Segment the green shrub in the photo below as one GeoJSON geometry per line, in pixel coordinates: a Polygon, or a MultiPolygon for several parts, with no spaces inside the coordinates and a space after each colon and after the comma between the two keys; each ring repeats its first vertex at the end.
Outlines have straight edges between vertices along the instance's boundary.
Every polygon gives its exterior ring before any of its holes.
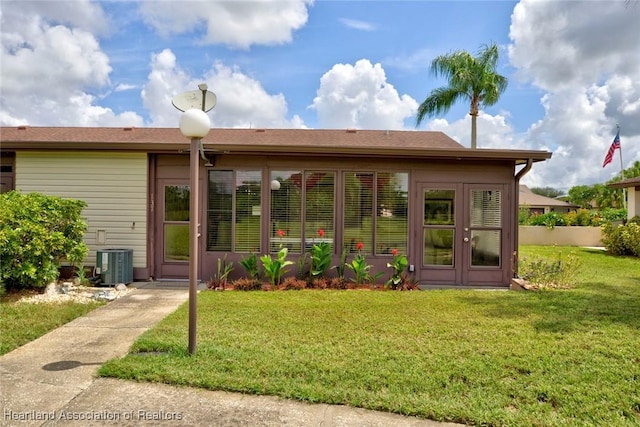
{"type": "Polygon", "coordinates": [[[534,215],[529,218],[529,225],[539,226],[543,225],[552,230],[555,226],[565,226],[565,221],[563,215],[555,212],[550,212],[544,214],[534,215]]]}
{"type": "Polygon", "coordinates": [[[609,208],[605,208],[600,210],[596,211],[601,218],[601,223],[592,225],[602,225],[609,222],[616,221],[624,221],[627,217],[627,210],[625,209],[609,208]]]}
{"type": "Polygon", "coordinates": [[[0,194],[0,260],[0,281],[8,287],[23,288],[34,288],[43,287],[57,278],[61,261],[66,260],[74,264],[82,262],[88,251],[83,239],[87,226],[80,216],[86,203],[78,200],[66,199],[56,196],[48,196],[38,193],[24,193],[13,191],[0,194]]]}
{"type": "Polygon", "coordinates": [[[545,226],[551,229],[557,226],[601,226],[612,221],[621,221],[625,219],[627,214],[625,209],[619,209],[607,208],[599,210],[580,209],[566,213],[551,212],[543,214],[530,214],[527,209],[521,208],[519,211],[519,225],[545,226]]]}
{"type": "Polygon", "coordinates": [[[259,273],[258,258],[256,254],[252,252],[248,256],[241,258],[240,264],[245,270],[248,276],[248,278],[257,281],[259,277],[259,273]]]}
{"type": "Polygon", "coordinates": [[[574,211],[570,211],[564,215],[565,224],[568,226],[591,226],[593,217],[593,211],[586,209],[581,209],[574,211]]]}
{"type": "Polygon", "coordinates": [[[520,207],[518,211],[518,223],[521,225],[528,225],[529,219],[532,215],[529,210],[528,207],[520,207]]]}
{"type": "Polygon", "coordinates": [[[634,222],[630,222],[625,225],[617,225],[610,223],[606,224],[603,228],[603,235],[602,240],[607,251],[615,255],[628,255],[640,257],[640,225],[634,222]]]}

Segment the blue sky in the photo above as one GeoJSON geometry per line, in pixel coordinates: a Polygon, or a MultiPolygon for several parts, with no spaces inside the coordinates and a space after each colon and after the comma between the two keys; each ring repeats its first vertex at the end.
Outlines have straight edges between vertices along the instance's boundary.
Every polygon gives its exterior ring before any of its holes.
{"type": "MultiPolygon", "coordinates": [[[[214,127],[282,127],[389,129],[415,130],[415,110],[433,88],[446,84],[427,73],[433,57],[460,49],[476,52],[483,44],[497,42],[502,50],[498,71],[509,79],[509,87],[497,104],[482,111],[478,124],[479,148],[543,149],[554,152],[552,160],[535,166],[523,181],[531,186],[551,186],[565,190],[575,185],[604,182],[619,171],[619,159],[603,170],[602,161],[620,122],[625,167],[640,159],[640,33],[635,29],[640,19],[640,2],[581,0],[462,1],[230,1],[110,1],[62,0],[16,1],[0,0],[2,44],[0,121],[3,126],[177,126],[180,113],[171,106],[171,97],[205,82],[218,97],[218,105],[209,113],[214,127]]],[[[471,136],[467,104],[460,102],[447,115],[426,119],[419,130],[441,130],[467,147],[471,136]]]]}

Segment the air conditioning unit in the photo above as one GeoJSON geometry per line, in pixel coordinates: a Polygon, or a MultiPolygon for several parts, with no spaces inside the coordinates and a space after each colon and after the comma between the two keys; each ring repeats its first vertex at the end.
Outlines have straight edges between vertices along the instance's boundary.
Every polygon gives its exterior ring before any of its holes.
{"type": "Polygon", "coordinates": [[[102,249],[97,251],[96,270],[96,274],[100,275],[102,283],[106,285],[113,285],[121,283],[127,284],[133,281],[133,249],[102,249]]]}

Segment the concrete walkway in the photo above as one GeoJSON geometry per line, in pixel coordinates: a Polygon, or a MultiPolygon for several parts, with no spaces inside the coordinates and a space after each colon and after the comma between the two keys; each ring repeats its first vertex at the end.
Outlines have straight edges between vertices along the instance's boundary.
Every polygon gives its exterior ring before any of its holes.
{"type": "Polygon", "coordinates": [[[109,359],[125,355],[133,342],[140,334],[154,325],[188,299],[187,287],[134,285],[140,288],[130,294],[91,312],[0,358],[1,426],[39,426],[46,425],[94,426],[113,425],[223,426],[451,426],[456,424],[441,423],[415,418],[342,406],[319,404],[315,405],[265,396],[256,396],[171,386],[162,384],[141,383],[96,377],[97,368],[109,359]]]}

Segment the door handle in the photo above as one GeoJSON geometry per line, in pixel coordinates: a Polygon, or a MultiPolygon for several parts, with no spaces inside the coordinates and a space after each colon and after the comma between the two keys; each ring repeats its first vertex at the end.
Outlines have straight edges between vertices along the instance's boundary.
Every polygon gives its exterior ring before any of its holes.
{"type": "Polygon", "coordinates": [[[468,242],[469,240],[468,236],[467,238],[466,236],[463,240],[465,241],[463,242],[468,242]]]}

